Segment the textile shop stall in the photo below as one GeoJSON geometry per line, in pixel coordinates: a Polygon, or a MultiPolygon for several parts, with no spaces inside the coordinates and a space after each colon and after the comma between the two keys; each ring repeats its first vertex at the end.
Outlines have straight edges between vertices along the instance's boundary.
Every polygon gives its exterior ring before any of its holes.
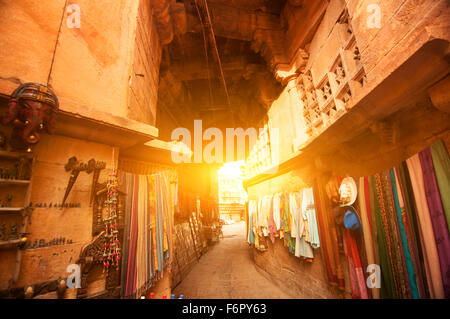
{"type": "Polygon", "coordinates": [[[281,240],[286,250],[304,263],[314,263],[315,254],[320,256],[328,283],[341,292],[347,291],[352,298],[450,298],[450,161],[447,149],[442,140],[438,140],[429,147],[392,168],[369,176],[350,176],[340,177],[333,174],[316,178],[311,188],[305,188],[267,195],[250,199],[248,207],[248,242],[259,251],[264,251],[273,246],[277,240],[281,240]]]}
{"type": "Polygon", "coordinates": [[[142,296],[148,296],[151,292],[157,297],[170,294],[170,271],[173,258],[173,218],[175,203],[175,193],[177,186],[177,171],[171,167],[128,160],[119,160],[119,178],[127,195],[125,203],[125,221],[124,238],[121,280],[122,296],[126,298],[138,298],[142,296]]]}

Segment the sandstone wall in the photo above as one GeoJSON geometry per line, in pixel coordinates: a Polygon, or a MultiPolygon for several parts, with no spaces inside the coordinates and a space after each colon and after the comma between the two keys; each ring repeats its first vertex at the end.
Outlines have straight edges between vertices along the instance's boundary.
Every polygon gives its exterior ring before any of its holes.
{"type": "Polygon", "coordinates": [[[53,87],[60,101],[60,110],[108,122],[120,122],[115,117],[135,120],[152,125],[155,123],[159,69],[161,50],[155,24],[152,20],[152,12],[147,1],[131,0],[105,0],[100,4],[87,0],[68,1],[60,0],[25,0],[17,1],[5,0],[0,3],[0,85],[0,93],[9,95],[20,83],[31,82],[48,83],[53,87]],[[77,4],[81,11],[80,28],[70,28],[67,22],[72,20],[74,12],[69,10],[69,5],[77,4]]]}
{"type": "MultiPolygon", "coordinates": [[[[107,169],[102,171],[99,181],[104,183],[113,166],[113,158],[117,166],[118,151],[109,146],[60,136],[42,134],[40,142],[35,148],[34,152],[36,159],[32,181],[31,201],[35,207],[39,203],[46,204],[46,208],[35,208],[31,215],[30,223],[27,228],[28,236],[28,242],[32,244],[44,239],[47,244],[54,238],[65,238],[65,245],[53,246],[23,250],[21,267],[16,287],[40,283],[67,277],[66,269],[68,265],[76,262],[83,246],[92,240],[92,209],[89,205],[92,174],[81,172],[68,198],[67,203],[80,203],[80,208],[49,208],[50,204],[61,203],[70,177],[70,172],[65,171],[64,166],[72,155],[81,161],[86,162],[92,158],[107,163],[107,169]],[[66,243],[70,240],[70,244],[66,243]]],[[[7,289],[9,280],[12,276],[15,259],[15,250],[0,251],[1,256],[0,269],[0,290],[7,289]]]]}

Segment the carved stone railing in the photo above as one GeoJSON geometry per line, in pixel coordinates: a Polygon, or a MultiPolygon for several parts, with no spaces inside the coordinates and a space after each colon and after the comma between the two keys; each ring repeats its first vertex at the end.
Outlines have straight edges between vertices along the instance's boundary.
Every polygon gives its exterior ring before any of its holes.
{"type": "MultiPolygon", "coordinates": [[[[349,22],[349,17],[347,11],[344,11],[335,26],[338,30],[341,45],[338,51],[330,54],[335,56],[335,59],[328,71],[324,73],[320,79],[313,79],[310,69],[304,70],[297,80],[297,84],[298,94],[302,102],[303,115],[306,133],[309,136],[307,142],[311,141],[314,137],[320,134],[337,120],[353,106],[352,99],[359,93],[366,83],[366,78],[364,70],[361,63],[361,58],[359,50],[349,22]]],[[[302,145],[296,145],[294,149],[302,148],[302,145]]]]}

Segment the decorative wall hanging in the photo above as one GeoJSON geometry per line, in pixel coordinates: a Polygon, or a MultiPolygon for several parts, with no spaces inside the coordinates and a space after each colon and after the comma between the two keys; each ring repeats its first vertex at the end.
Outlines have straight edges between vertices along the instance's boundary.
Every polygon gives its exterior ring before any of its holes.
{"type": "MultiPolygon", "coordinates": [[[[93,181],[91,188],[91,193],[95,191],[95,186],[97,183],[100,172],[100,170],[106,167],[106,163],[102,162],[99,162],[94,159],[89,160],[87,164],[79,161],[74,155],[68,161],[65,166],[65,170],[68,172],[71,171],[71,175],[66,190],[63,200],[62,204],[63,208],[73,186],[77,179],[80,172],[85,171],[89,174],[94,172],[93,181]]],[[[91,198],[93,195],[91,194],[91,198]]]]}
{"type": "Polygon", "coordinates": [[[3,124],[12,124],[15,128],[12,133],[10,144],[13,149],[27,149],[30,153],[31,147],[39,142],[40,138],[38,131],[45,129],[50,135],[55,125],[56,116],[59,106],[58,100],[52,89],[45,85],[36,83],[26,83],[21,85],[14,91],[8,104],[9,107],[8,112],[3,119],[3,124]]]}
{"type": "MultiPolygon", "coordinates": [[[[93,216],[92,235],[94,236],[98,234],[104,230],[105,226],[103,221],[105,213],[107,207],[105,203],[107,200],[107,193],[108,195],[107,187],[107,183],[97,183],[93,203],[93,216]]],[[[117,214],[118,228],[119,230],[123,229],[124,225],[124,209],[123,204],[125,200],[125,193],[118,189],[117,204],[117,214]]]]}
{"type": "Polygon", "coordinates": [[[105,246],[103,254],[103,261],[104,271],[109,271],[110,267],[113,267],[119,270],[119,261],[121,257],[121,250],[119,246],[118,211],[118,184],[116,171],[115,170],[108,176],[110,177],[107,183],[107,195],[105,203],[106,209],[106,215],[103,220],[105,227],[105,246]]]}
{"type": "Polygon", "coordinates": [[[66,190],[62,203],[64,205],[71,190],[78,177],[79,173],[88,169],[88,167],[85,163],[79,162],[75,156],[72,156],[68,161],[65,166],[65,170],[68,172],[71,171],[71,174],[66,190]]]}

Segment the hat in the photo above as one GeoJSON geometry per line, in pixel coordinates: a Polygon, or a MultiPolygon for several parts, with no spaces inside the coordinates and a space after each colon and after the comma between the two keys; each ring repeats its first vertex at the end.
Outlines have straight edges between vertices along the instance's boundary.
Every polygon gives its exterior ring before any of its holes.
{"type": "Polygon", "coordinates": [[[357,187],[355,182],[353,178],[351,177],[347,177],[342,180],[339,190],[341,206],[349,206],[353,204],[356,200],[357,196],[357,187]]]}
{"type": "Polygon", "coordinates": [[[344,207],[345,211],[344,217],[343,220],[344,227],[350,230],[355,230],[360,229],[361,231],[361,222],[358,214],[356,210],[351,206],[346,206],[348,207],[344,207]]]}

